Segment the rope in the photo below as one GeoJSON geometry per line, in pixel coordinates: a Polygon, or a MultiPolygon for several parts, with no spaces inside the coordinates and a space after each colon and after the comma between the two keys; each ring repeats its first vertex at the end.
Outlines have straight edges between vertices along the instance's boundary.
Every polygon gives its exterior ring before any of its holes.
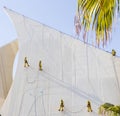
{"type": "Polygon", "coordinates": [[[114,58],[116,57],[112,56],[113,69],[114,69],[116,81],[119,92],[120,95],[120,86],[118,77],[115,65],[114,58]]]}
{"type": "MultiPolygon", "coordinates": [[[[102,89],[102,79],[98,77],[101,77],[97,75],[101,75],[97,73],[100,72],[97,70],[101,68],[100,67],[102,68],[104,67],[101,67],[101,63],[99,62],[99,58],[96,53],[96,59],[97,57],[96,64],[97,65],[96,68],[97,72],[96,75],[98,78],[98,87],[100,88],[100,92],[98,92],[102,94],[99,94],[103,96],[102,98],[104,98],[103,94],[102,89]],[[98,69],[97,67],[98,65],[98,69]]],[[[94,52],[97,53],[97,52],[98,51],[94,52]]],[[[96,50],[97,50],[97,49],[96,48],[96,50]]],[[[103,103],[104,103],[104,102],[103,101],[103,103]]]]}
{"type": "MultiPolygon", "coordinates": [[[[82,91],[83,90],[79,90],[79,89],[75,87],[70,85],[69,83],[63,82],[63,81],[56,78],[52,75],[44,71],[40,72],[38,71],[39,76],[38,74],[39,77],[41,73],[43,76],[44,77],[45,77],[53,82],[55,82],[56,84],[56,81],[59,85],[63,85],[62,86],[71,90],[76,93],[78,93],[82,95],[83,96],[88,97],[88,96],[92,98],[96,98],[95,97],[82,91]],[[42,73],[43,72],[45,73],[42,73]]],[[[97,99],[99,102],[101,101],[97,99]]],[[[87,97],[87,99],[88,99],[88,98],[87,97]]]]}
{"type": "Polygon", "coordinates": [[[99,98],[91,82],[89,76],[89,61],[88,57],[89,59],[88,54],[88,46],[86,44],[86,50],[87,62],[87,73],[88,81],[91,87],[91,88],[96,95],[97,96],[94,96],[99,98]]]}
{"type": "MultiPolygon", "coordinates": [[[[30,113],[33,107],[33,106],[38,98],[39,97],[35,98],[35,99],[29,111],[27,116],[30,116],[30,113]]],[[[36,113],[37,115],[36,110],[36,108],[35,111],[35,116],[37,116],[36,113]]]]}
{"type": "Polygon", "coordinates": [[[56,78],[52,75],[44,71],[41,72],[38,72],[38,73],[43,75],[43,77],[47,77],[47,79],[51,80],[51,81],[59,84],[60,85],[61,85],[66,88],[73,91],[74,92],[80,95],[84,98],[85,96],[86,99],[90,99],[91,98],[93,102],[93,99],[95,99],[101,103],[100,99],[96,98],[96,97],[86,93],[81,90],[80,90],[77,88],[73,86],[71,86],[71,84],[64,82],[63,81],[56,78]],[[42,73],[43,72],[45,73],[42,73]]]}
{"type": "Polygon", "coordinates": [[[74,67],[73,65],[74,69],[75,81],[75,86],[76,84],[76,56],[75,58],[76,49],[75,48],[77,47],[74,47],[73,56],[73,61],[74,67]]]}
{"type": "MultiPolygon", "coordinates": [[[[117,86],[120,94],[120,84],[119,84],[119,78],[117,74],[116,68],[114,60],[115,57],[114,56],[111,56],[111,61],[112,61],[113,69],[115,74],[116,82],[117,83],[117,86]]],[[[101,88],[101,93],[103,100],[104,101],[103,89],[104,90],[102,86],[102,79],[100,80],[101,82],[100,82],[101,84],[100,84],[101,85],[100,88],[101,88]]],[[[98,66],[100,66],[102,70],[103,69],[103,71],[105,71],[102,66],[102,67],[100,62],[98,62],[98,66]]],[[[99,60],[99,57],[97,57],[98,59],[97,61],[99,60]]],[[[104,103],[104,102],[103,103],[104,103]]]]}
{"type": "Polygon", "coordinates": [[[44,112],[44,116],[48,116],[45,114],[47,114],[45,110],[44,100],[43,97],[43,93],[42,96],[42,103],[44,112]]]}
{"type": "MultiPolygon", "coordinates": [[[[32,94],[28,94],[34,97],[35,100],[34,100],[33,104],[30,109],[29,112],[30,112],[34,104],[35,105],[35,116],[37,116],[37,110],[36,110],[36,102],[40,96],[43,96],[43,92],[41,91],[41,93],[42,95],[37,96],[32,94]]],[[[42,101],[42,105],[44,102],[42,101]]],[[[45,109],[44,112],[45,112],[45,109]]],[[[29,113],[28,116],[29,116],[29,113]]],[[[43,99],[42,100],[43,100],[43,99]]]]}
{"type": "MultiPolygon", "coordinates": [[[[35,116],[37,116],[36,103],[36,102],[39,98],[41,96],[43,106],[44,110],[44,114],[45,114],[44,116],[46,116],[46,111],[45,110],[44,104],[43,95],[47,95],[42,93],[44,92],[42,91],[41,91],[39,96],[33,95],[35,94],[29,93],[30,94],[29,95],[34,97],[34,101],[31,106],[31,108],[30,108],[27,116],[29,116],[31,111],[33,107],[34,104],[35,106],[35,116]]],[[[25,95],[27,91],[30,92],[29,91],[31,90],[29,90],[25,91],[24,95],[25,95]]],[[[19,116],[21,114],[20,112],[19,116]]],[[[34,89],[30,89],[32,90],[34,89]]]]}
{"type": "Polygon", "coordinates": [[[33,68],[29,67],[25,69],[26,77],[26,81],[28,84],[32,84],[35,83],[36,80],[35,79],[35,75],[32,75],[32,76],[34,79],[30,80],[30,77],[27,75],[29,75],[31,71],[33,73],[32,69],[33,68]],[[29,71],[30,71],[30,72],[29,72],[29,71]]]}
{"type": "Polygon", "coordinates": [[[64,87],[79,95],[84,98],[89,99],[94,102],[94,103],[98,105],[102,103],[101,102],[100,99],[96,98],[96,97],[86,93],[79,89],[73,86],[72,86],[68,83],[66,83],[60,80],[55,78],[55,77],[48,73],[44,71],[42,71],[41,74],[49,80],[53,82],[57,83],[63,87],[64,87]],[[96,101],[97,102],[94,101],[95,99],[96,101]],[[43,72],[45,73],[42,73],[43,72]]]}
{"type": "MultiPolygon", "coordinates": [[[[29,43],[30,41],[31,45],[26,47],[26,51],[27,57],[29,57],[31,52],[31,50],[32,46],[31,48],[32,42],[32,35],[30,35],[27,29],[26,23],[26,19],[24,15],[23,17],[23,21],[26,33],[27,33],[28,38],[27,39],[30,38],[29,43]],[[30,50],[29,48],[30,46],[30,50]]],[[[24,96],[25,93],[23,92],[22,99],[21,97],[20,109],[18,115],[19,116],[20,116],[23,102],[24,96]]],[[[25,91],[25,87],[24,85],[23,91],[24,91],[25,91]]],[[[27,79],[28,76],[26,76],[26,77],[27,80],[28,78],[27,79]]],[[[27,75],[27,72],[26,70],[26,74],[27,75]]],[[[29,80],[25,81],[27,82],[29,80]]],[[[26,85],[26,84],[27,83],[23,84],[26,85]]],[[[26,41],[27,41],[28,40],[26,40],[26,41]]]]}
{"type": "Polygon", "coordinates": [[[80,110],[76,111],[72,111],[66,108],[67,107],[64,108],[66,112],[73,113],[79,113],[83,111],[83,109],[87,106],[83,106],[80,110]]]}
{"type": "MultiPolygon", "coordinates": [[[[70,111],[67,108],[65,108],[67,112],[70,112],[70,113],[79,113],[79,112],[82,112],[83,109],[84,107],[80,111],[70,111]]],[[[45,116],[46,116],[46,111],[45,111],[44,101],[43,101],[43,94],[42,94],[42,105],[43,105],[44,112],[45,116]]],[[[28,116],[29,116],[30,112],[34,104],[35,104],[35,102],[36,102],[39,96],[35,98],[34,103],[32,105],[29,111],[28,116]]],[[[30,67],[28,69],[32,70],[33,72],[35,72],[34,68],[30,67]]],[[[27,91],[26,90],[24,94],[26,94],[27,91]]],[[[49,94],[44,94],[44,95],[49,95],[49,94]]],[[[37,111],[35,110],[35,115],[37,111]]],[[[38,72],[38,76],[39,76],[39,72],[38,72]]],[[[59,82],[60,80],[58,79],[59,82]]],[[[75,88],[73,87],[73,89],[75,88]]],[[[46,77],[46,76],[43,76],[46,77]]],[[[30,90],[27,90],[30,91],[30,90]]],[[[28,70],[27,70],[28,71],[28,70]]],[[[51,75],[50,75],[51,76],[51,75]]],[[[51,78],[51,77],[50,77],[51,78]]],[[[56,79],[57,80],[57,79],[56,79]]],[[[62,81],[61,81],[62,82],[62,81]]],[[[66,84],[65,84],[66,85],[66,84]]],[[[37,88],[36,88],[37,89],[37,88]]],[[[32,90],[32,89],[31,90],[32,90]]],[[[40,95],[41,96],[41,95],[40,95]]]]}
{"type": "MultiPolygon", "coordinates": [[[[61,56],[61,76],[63,81],[64,81],[63,76],[63,51],[62,53],[63,47],[62,48],[63,43],[62,45],[62,39],[61,40],[61,50],[60,48],[61,56]]],[[[61,32],[60,34],[60,38],[62,38],[62,36],[61,32]]]]}
{"type": "MultiPolygon", "coordinates": [[[[77,113],[81,113],[86,107],[87,106],[83,106],[80,110],[76,111],[71,111],[65,107],[65,111],[71,113],[75,113],[73,114],[77,113]]],[[[92,109],[92,113],[96,114],[97,115],[99,114],[93,110],[92,109]]]]}

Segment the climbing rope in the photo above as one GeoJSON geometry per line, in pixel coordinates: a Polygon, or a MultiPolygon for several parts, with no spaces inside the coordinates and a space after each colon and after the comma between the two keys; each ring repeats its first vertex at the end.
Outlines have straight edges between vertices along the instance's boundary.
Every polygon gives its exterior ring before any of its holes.
{"type": "Polygon", "coordinates": [[[88,50],[88,46],[86,44],[86,51],[87,63],[87,73],[88,81],[90,85],[92,90],[93,90],[93,94],[94,92],[96,96],[94,97],[98,97],[100,99],[98,96],[98,95],[93,86],[90,80],[89,73],[89,63],[88,50]]]}
{"type": "Polygon", "coordinates": [[[64,82],[63,81],[56,78],[52,75],[44,71],[42,71],[41,74],[42,76],[55,83],[57,83],[63,87],[68,89],[75,93],[84,98],[89,99],[93,102],[98,105],[102,103],[101,102],[99,98],[96,98],[96,97],[84,92],[81,90],[73,86],[71,86],[71,84],[64,82]],[[95,101],[96,101],[96,102],[95,103],[95,101]]]}
{"type": "MultiPolygon", "coordinates": [[[[71,113],[79,113],[83,111],[86,107],[87,106],[83,106],[82,108],[79,109],[81,110],[75,111],[70,110],[65,107],[65,111],[71,113]]],[[[78,106],[78,108],[79,108],[79,107],[78,106]]]]}
{"type": "MultiPolygon", "coordinates": [[[[63,81],[55,78],[54,76],[51,76],[50,74],[45,72],[45,71],[43,71],[41,72],[41,71],[35,71],[35,69],[34,68],[30,67],[27,70],[30,70],[33,71],[34,73],[39,73],[37,74],[39,78],[39,76],[43,76],[45,78],[47,77],[48,80],[51,80],[52,82],[58,83],[59,85],[62,85],[64,87],[73,91],[73,92],[75,92],[75,93],[78,92],[78,94],[81,94],[82,93],[85,97],[92,97],[88,95],[88,96],[87,95],[85,96],[86,93],[83,92],[83,91],[80,91],[79,89],[76,90],[76,88],[75,87],[71,87],[71,85],[67,83],[63,83],[63,81]]],[[[79,111],[71,111],[68,109],[65,106],[66,112],[70,112],[70,113],[79,113],[79,112],[82,112],[82,109],[79,110],[79,111]]],[[[45,107],[44,107],[44,113],[47,114],[45,113],[45,107]]],[[[30,91],[30,90],[25,91],[25,94],[27,91],[30,91]]],[[[42,102],[44,106],[44,102],[42,102]]],[[[47,95],[47,94],[44,94],[44,95],[47,95]]],[[[48,95],[50,95],[49,93],[48,95]]],[[[36,102],[36,100],[34,102],[36,102]]],[[[94,100],[94,98],[93,99],[94,100]]],[[[33,104],[34,105],[34,103],[33,104]]],[[[32,89],[31,90],[32,90],[32,89]]],[[[43,96],[42,96],[43,97],[43,96]]],[[[38,99],[38,98],[37,98],[38,99]]],[[[43,98],[42,98],[43,99],[43,98]]],[[[88,99],[88,98],[87,98],[88,99]]],[[[28,115],[29,115],[29,114],[28,115]]]]}
{"type": "Polygon", "coordinates": [[[119,92],[120,95],[120,87],[119,80],[116,69],[115,62],[114,61],[115,57],[114,56],[110,56],[112,57],[112,61],[114,72],[116,80],[117,85],[119,92]]]}

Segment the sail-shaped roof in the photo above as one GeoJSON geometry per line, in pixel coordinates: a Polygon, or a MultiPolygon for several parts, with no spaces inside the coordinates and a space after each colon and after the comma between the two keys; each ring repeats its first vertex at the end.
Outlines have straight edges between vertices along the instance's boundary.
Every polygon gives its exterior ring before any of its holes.
{"type": "Polygon", "coordinates": [[[98,107],[102,104],[107,102],[118,105],[120,102],[120,58],[111,55],[111,54],[84,43],[70,36],[56,30],[26,17],[10,10],[6,9],[7,12],[10,16],[15,26],[17,32],[19,44],[19,56],[17,69],[14,81],[8,96],[1,110],[1,114],[4,116],[57,116],[76,116],[80,115],[85,116],[91,115],[92,116],[98,116],[98,107]],[[88,99],[91,103],[93,112],[87,112],[87,103],[88,99]],[[64,111],[58,111],[60,104],[61,98],[64,102],[64,111]],[[27,57],[27,60],[30,66],[28,67],[24,67],[25,57],[27,57]],[[39,70],[39,64],[40,60],[42,63],[42,71],[39,70]]]}
{"type": "Polygon", "coordinates": [[[13,41],[8,44],[4,46],[0,47],[0,108],[4,100],[7,96],[7,95],[12,83],[12,79],[13,65],[16,53],[17,53],[18,47],[16,39],[15,41],[13,41]]]}

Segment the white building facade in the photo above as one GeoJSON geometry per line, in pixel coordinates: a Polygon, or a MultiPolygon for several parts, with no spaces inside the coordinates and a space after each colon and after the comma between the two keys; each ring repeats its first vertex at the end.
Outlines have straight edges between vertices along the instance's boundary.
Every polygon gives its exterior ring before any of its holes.
{"type": "Polygon", "coordinates": [[[10,10],[6,9],[8,13],[12,19],[16,29],[18,35],[19,47],[19,53],[18,64],[16,73],[15,78],[5,102],[0,112],[2,116],[98,116],[98,109],[101,104],[108,102],[116,105],[120,104],[120,58],[111,55],[111,54],[84,43],[68,35],[62,33],[54,29],[21,15],[10,10]],[[91,103],[93,112],[87,112],[87,103],[88,99],[91,103]],[[60,104],[61,98],[64,102],[64,111],[58,111],[60,104]],[[24,58],[27,57],[28,62],[30,66],[28,67],[24,67],[24,58]],[[42,71],[39,70],[39,61],[43,62],[42,63],[42,71]]]}

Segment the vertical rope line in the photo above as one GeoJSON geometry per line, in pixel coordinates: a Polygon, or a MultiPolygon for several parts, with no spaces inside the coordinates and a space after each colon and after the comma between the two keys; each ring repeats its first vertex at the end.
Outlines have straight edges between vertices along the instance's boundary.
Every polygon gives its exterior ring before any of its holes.
{"type": "Polygon", "coordinates": [[[88,54],[88,46],[86,44],[86,50],[87,62],[87,73],[88,81],[91,87],[91,88],[96,95],[95,94],[96,99],[98,96],[96,92],[91,83],[89,76],[89,61],[88,57],[89,59],[88,54]]]}
{"type": "MultiPolygon", "coordinates": [[[[98,70],[97,59],[96,50],[95,52],[95,60],[96,58],[95,62],[96,66],[95,64],[96,72],[97,84],[97,88],[99,88],[99,81],[98,70]]],[[[98,98],[99,96],[99,94],[97,93],[98,98]]],[[[95,49],[96,49],[96,48],[95,47],[95,49]]]]}
{"type": "Polygon", "coordinates": [[[23,103],[24,96],[25,94],[24,95],[23,93],[22,98],[19,110],[18,116],[22,115],[21,114],[21,111],[23,103]]]}
{"type": "MultiPolygon", "coordinates": [[[[36,96],[32,96],[34,97],[34,101],[33,104],[32,104],[27,116],[29,116],[31,111],[33,107],[36,103],[35,103],[38,98],[36,96]]],[[[36,110],[35,113],[36,114],[36,110]]],[[[34,115],[36,116],[38,115],[34,115]]]]}
{"type": "MultiPolygon", "coordinates": [[[[21,99],[22,103],[21,101],[18,114],[20,116],[21,111],[24,97],[25,86],[27,82],[27,80],[24,84],[22,97],[21,99]]],[[[30,37],[30,42],[31,44],[32,42],[32,36],[29,35],[29,33],[26,26],[26,20],[24,16],[23,15],[23,20],[24,26],[28,36],[29,37],[30,37]]],[[[31,51],[31,46],[28,45],[27,47],[24,48],[26,48],[26,52],[27,56],[29,56],[31,51]],[[30,52],[27,51],[29,51],[29,47],[30,47],[30,52]]],[[[25,41],[29,41],[27,37],[27,40],[25,41]]],[[[26,76],[25,78],[27,78],[26,76]]],[[[27,70],[27,72],[28,72],[28,71],[27,70]]]]}
{"type": "Polygon", "coordinates": [[[64,82],[63,73],[63,45],[62,38],[63,40],[62,36],[63,38],[62,33],[60,33],[61,43],[61,77],[63,78],[61,78],[64,82]]]}
{"type": "MultiPolygon", "coordinates": [[[[74,47],[72,43],[72,66],[71,64],[72,71],[74,75],[73,77],[72,75],[72,89],[74,85],[74,78],[75,80],[75,87],[76,85],[76,80],[75,67],[75,61],[74,57],[75,55],[74,51],[74,47]],[[72,69],[72,67],[73,67],[73,68],[72,69]]],[[[74,94],[72,91],[72,105],[73,107],[74,94]]]]}
{"type": "Polygon", "coordinates": [[[41,45],[43,49],[43,38],[44,34],[43,36],[44,30],[44,25],[42,25],[42,41],[41,39],[42,44],[41,45]]]}
{"type": "MultiPolygon", "coordinates": [[[[27,37],[28,35],[26,24],[25,17],[23,15],[24,26],[27,33],[27,37]]],[[[28,52],[29,47],[27,45],[26,50],[26,52],[27,56],[29,55],[27,54],[28,52]]],[[[29,39],[27,38],[26,37],[27,40],[26,41],[29,39]]]]}
{"type": "MultiPolygon", "coordinates": [[[[99,60],[99,57],[97,57],[97,54],[95,52],[96,58],[97,58],[96,64],[97,66],[96,66],[96,70],[97,70],[96,75],[98,79],[98,87],[100,89],[100,92],[102,95],[104,99],[103,93],[102,91],[103,89],[102,89],[102,79],[100,78],[100,76],[98,76],[98,72],[100,72],[98,71],[100,69],[100,66],[101,64],[98,61],[99,60]],[[97,67],[99,67],[97,68],[97,67]],[[99,69],[98,68],[99,68],[99,69]]],[[[99,93],[98,96],[99,96],[99,93]]],[[[95,48],[96,49],[96,48],[95,48]]],[[[97,51],[96,52],[97,52],[97,51]]]]}
{"type": "MultiPolygon", "coordinates": [[[[43,106],[43,111],[45,115],[46,116],[46,113],[44,103],[43,95],[43,91],[39,92],[42,94],[38,96],[36,95],[28,94],[31,95],[34,99],[34,100],[29,110],[28,115],[29,116],[32,109],[33,108],[34,108],[35,114],[35,116],[37,116],[37,101],[40,97],[41,95],[41,102],[43,106]]],[[[47,95],[46,93],[45,95],[47,95]]],[[[29,90],[28,89],[28,91],[29,91],[29,90]]]]}
{"type": "MultiPolygon", "coordinates": [[[[24,83],[23,92],[20,105],[19,108],[18,116],[22,115],[21,114],[21,111],[23,104],[24,97],[25,93],[24,94],[25,89],[25,85],[24,83]]],[[[27,30],[26,27],[25,21],[25,17],[23,15],[23,21],[25,29],[27,30]]],[[[26,51],[28,51],[27,49],[29,48],[27,46],[26,51]]],[[[26,71],[26,75],[27,73],[29,71],[26,71]]],[[[25,78],[27,78],[26,76],[25,78]]],[[[27,52],[27,53],[28,53],[29,52],[27,52]]]]}
{"type": "Polygon", "coordinates": [[[44,104],[43,93],[42,94],[41,98],[42,96],[42,103],[44,112],[44,116],[46,116],[45,105],[44,104]]]}
{"type": "Polygon", "coordinates": [[[73,46],[73,59],[74,69],[75,81],[75,88],[77,83],[76,80],[76,57],[75,56],[76,52],[76,48],[77,47],[73,46]]]}
{"type": "MultiPolygon", "coordinates": [[[[98,66],[100,69],[100,65],[98,61],[99,57],[98,58],[95,50],[95,58],[97,58],[96,63],[96,76],[98,80],[97,82],[99,83],[97,85],[100,90],[103,97],[104,98],[103,93],[102,89],[103,91],[102,86],[102,79],[99,78],[98,73],[98,69],[99,71],[98,66]]],[[[96,95],[97,95],[99,99],[103,102],[99,96],[98,92],[96,95]]],[[[95,49],[96,49],[96,48],[95,47],[95,49]]]]}
{"type": "MultiPolygon", "coordinates": [[[[26,24],[26,18],[24,17],[24,26],[28,37],[27,40],[30,43],[30,45],[27,45],[27,51],[26,52],[28,52],[26,53],[28,55],[28,57],[31,55],[31,51],[32,51],[32,37],[33,37],[33,30],[31,26],[31,31],[32,31],[32,33],[31,34],[28,32],[28,29],[26,24]]],[[[29,25],[30,26],[30,25],[29,25]]],[[[30,28],[30,27],[29,27],[30,28]]]]}
{"type": "Polygon", "coordinates": [[[35,116],[37,116],[37,111],[36,107],[37,103],[36,104],[37,98],[38,97],[34,96],[35,101],[34,106],[35,104],[35,116]]]}
{"type": "Polygon", "coordinates": [[[115,64],[114,60],[114,56],[112,56],[112,60],[113,68],[115,75],[117,85],[119,92],[120,95],[120,86],[118,77],[115,64]]]}
{"type": "MultiPolygon", "coordinates": [[[[41,45],[42,45],[42,49],[44,49],[44,37],[45,36],[44,33],[45,33],[44,31],[45,31],[45,29],[46,27],[44,26],[44,24],[42,25],[42,44],[41,45]]],[[[47,100],[48,100],[48,105],[47,105],[47,108],[48,108],[48,114],[50,114],[50,104],[49,101],[50,101],[50,96],[49,95],[47,96],[47,100]]],[[[45,54],[48,54],[46,50],[44,50],[44,52],[45,54]]],[[[49,87],[50,82],[47,82],[47,85],[49,87]]],[[[48,87],[48,91],[47,92],[48,92],[48,95],[50,91],[48,87]]],[[[43,56],[44,57],[44,56],[43,56]]],[[[44,59],[44,58],[43,58],[44,59]]],[[[48,59],[49,60],[49,59],[48,59]]]]}

